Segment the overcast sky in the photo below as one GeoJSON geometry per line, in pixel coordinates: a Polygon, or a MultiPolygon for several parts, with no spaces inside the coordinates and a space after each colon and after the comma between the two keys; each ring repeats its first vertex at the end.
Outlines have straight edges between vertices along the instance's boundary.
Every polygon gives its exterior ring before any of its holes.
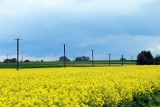
{"type": "Polygon", "coordinates": [[[156,54],[160,54],[160,0],[0,0],[0,59],[1,61],[6,58],[7,54],[11,57],[15,57],[16,53],[16,42],[14,39],[18,38],[22,39],[20,42],[20,53],[24,55],[24,59],[39,60],[58,60],[58,57],[63,55],[63,43],[67,44],[66,50],[67,52],[67,56],[72,59],[73,57],[86,55],[87,56],[91,56],[91,50],[94,49],[95,59],[108,59],[108,53],[112,54],[111,58],[115,59],[119,59],[122,54],[129,60],[132,55],[135,59],[138,53],[144,50],[150,50],[155,57],[156,54]]]}

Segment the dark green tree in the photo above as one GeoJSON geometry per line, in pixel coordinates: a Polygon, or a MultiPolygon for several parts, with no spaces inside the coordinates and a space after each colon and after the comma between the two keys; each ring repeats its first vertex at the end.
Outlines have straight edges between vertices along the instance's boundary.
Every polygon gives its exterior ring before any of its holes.
{"type": "Polygon", "coordinates": [[[3,62],[5,63],[10,62],[10,59],[5,59],[3,62]]]}
{"type": "Polygon", "coordinates": [[[13,63],[17,62],[16,58],[11,58],[13,59],[6,59],[2,62],[6,63],[9,62],[13,63]]]}
{"type": "Polygon", "coordinates": [[[80,57],[76,57],[75,61],[89,61],[90,59],[90,57],[84,56],[80,57]]]}
{"type": "Polygon", "coordinates": [[[157,55],[155,58],[155,65],[160,65],[160,55],[157,55]]]}
{"type": "Polygon", "coordinates": [[[142,52],[138,54],[137,59],[137,65],[153,65],[154,63],[154,59],[150,51],[142,51],[142,52]]]}
{"type": "Polygon", "coordinates": [[[122,61],[124,61],[128,60],[125,58],[120,58],[120,61],[124,60],[122,61]]]}
{"type": "Polygon", "coordinates": [[[28,60],[23,61],[26,63],[31,62],[28,60]]]}
{"type": "Polygon", "coordinates": [[[83,61],[82,57],[77,57],[76,56],[75,61],[83,61]]]}
{"type": "MultiPolygon", "coordinates": [[[[59,61],[64,61],[64,56],[61,56],[59,59],[59,61]]],[[[70,61],[70,58],[69,60],[66,56],[65,59],[66,61],[70,61]]]]}

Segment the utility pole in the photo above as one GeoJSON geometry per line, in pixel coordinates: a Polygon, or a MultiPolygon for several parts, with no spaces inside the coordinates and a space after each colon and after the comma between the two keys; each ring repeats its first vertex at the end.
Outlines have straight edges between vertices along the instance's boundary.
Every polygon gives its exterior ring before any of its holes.
{"type": "Polygon", "coordinates": [[[131,56],[131,66],[133,63],[133,56],[131,56]]]}
{"type": "Polygon", "coordinates": [[[111,54],[109,52],[109,67],[110,65],[110,60],[111,54]]]}
{"type": "Polygon", "coordinates": [[[22,54],[21,60],[23,63],[23,51],[22,54]]]}
{"type": "Polygon", "coordinates": [[[19,69],[19,41],[22,40],[18,38],[14,40],[18,41],[17,42],[17,72],[19,69]]]}
{"type": "Polygon", "coordinates": [[[7,66],[9,61],[8,55],[7,53],[7,66]]]}
{"type": "Polygon", "coordinates": [[[66,44],[64,44],[64,69],[66,66],[66,50],[65,47],[66,49],[66,44]]]}
{"type": "Polygon", "coordinates": [[[73,57],[73,65],[74,67],[74,62],[75,60],[73,55],[73,57]]]}
{"type": "Polygon", "coordinates": [[[122,61],[122,67],[123,65],[123,60],[124,62],[123,54],[121,59],[122,61]]]}
{"type": "Polygon", "coordinates": [[[92,48],[92,68],[94,65],[94,50],[92,48]]]}

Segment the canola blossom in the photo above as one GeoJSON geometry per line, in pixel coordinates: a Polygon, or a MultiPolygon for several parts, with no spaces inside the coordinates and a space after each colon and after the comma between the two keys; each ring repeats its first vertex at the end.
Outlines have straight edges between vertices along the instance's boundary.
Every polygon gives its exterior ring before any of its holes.
{"type": "Polygon", "coordinates": [[[123,67],[90,67],[78,68],[80,67],[74,68],[53,68],[31,69],[20,69],[18,72],[14,69],[0,69],[0,107],[12,106],[15,107],[37,107],[41,106],[46,107],[88,107],[93,106],[97,107],[106,106],[115,106],[122,101],[132,101],[134,95],[143,94],[150,94],[160,90],[160,66],[125,66],[123,67]]]}

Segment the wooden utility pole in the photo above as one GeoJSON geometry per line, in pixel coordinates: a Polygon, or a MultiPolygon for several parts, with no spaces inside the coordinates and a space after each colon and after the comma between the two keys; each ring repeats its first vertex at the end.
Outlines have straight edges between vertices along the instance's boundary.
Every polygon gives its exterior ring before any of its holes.
{"type": "Polygon", "coordinates": [[[64,44],[64,69],[66,66],[66,44],[64,44]]]}
{"type": "Polygon", "coordinates": [[[110,65],[110,60],[111,54],[109,52],[109,67],[110,65]]]}
{"type": "Polygon", "coordinates": [[[94,65],[94,50],[92,48],[92,68],[94,65]]]}
{"type": "Polygon", "coordinates": [[[8,54],[7,55],[7,66],[9,62],[8,54]]]}
{"type": "Polygon", "coordinates": [[[131,56],[131,66],[133,63],[133,56],[131,56]]]}
{"type": "Polygon", "coordinates": [[[122,61],[122,67],[124,62],[123,54],[121,59],[122,61]]]}
{"type": "Polygon", "coordinates": [[[22,40],[18,38],[14,40],[18,41],[17,42],[17,72],[19,69],[19,41],[22,40]]]}
{"type": "Polygon", "coordinates": [[[23,55],[23,51],[22,53],[21,62],[23,62],[23,57],[24,59],[23,55]]]}
{"type": "Polygon", "coordinates": [[[73,57],[73,67],[74,65],[74,61],[75,63],[74,55],[73,57]]]}

